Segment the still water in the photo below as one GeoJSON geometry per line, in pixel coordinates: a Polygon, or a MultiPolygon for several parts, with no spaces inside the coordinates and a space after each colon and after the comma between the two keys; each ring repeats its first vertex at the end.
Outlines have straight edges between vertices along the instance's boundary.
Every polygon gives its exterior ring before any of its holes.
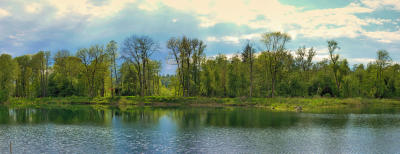
{"type": "Polygon", "coordinates": [[[118,107],[72,106],[64,107],[9,107],[0,105],[0,153],[8,153],[11,140],[13,153],[133,153],[137,152],[152,153],[396,153],[400,152],[400,116],[396,110],[374,111],[363,111],[339,113],[332,112],[324,113],[309,113],[275,112],[263,109],[251,108],[184,108],[118,107]]]}

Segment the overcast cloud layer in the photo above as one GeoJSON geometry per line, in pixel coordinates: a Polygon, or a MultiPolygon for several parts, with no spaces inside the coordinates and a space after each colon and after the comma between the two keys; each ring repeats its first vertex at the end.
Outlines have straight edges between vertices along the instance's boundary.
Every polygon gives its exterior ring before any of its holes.
{"type": "MultiPolygon", "coordinates": [[[[287,47],[293,50],[303,45],[312,46],[318,49],[317,61],[327,56],[326,42],[329,38],[337,40],[341,49],[339,53],[351,63],[367,63],[374,60],[377,49],[387,49],[394,61],[400,61],[400,0],[358,0],[354,1],[344,0],[321,0],[317,1],[307,0],[220,0],[216,1],[208,0],[66,0],[22,0],[4,1],[0,0],[0,53],[6,53],[16,56],[35,53],[40,50],[48,50],[55,52],[63,48],[74,52],[78,49],[96,44],[105,44],[111,40],[116,40],[120,44],[128,36],[134,34],[151,36],[163,47],[168,38],[181,36],[196,37],[204,40],[207,44],[206,54],[210,57],[219,53],[228,54],[236,53],[241,50],[245,40],[251,40],[257,43],[262,32],[280,31],[289,33],[293,39],[287,47]]],[[[169,53],[164,47],[153,57],[164,62],[169,53]]],[[[164,63],[162,73],[173,73],[175,68],[164,63]]],[[[262,50],[263,46],[258,42],[257,49],[262,50]]]]}

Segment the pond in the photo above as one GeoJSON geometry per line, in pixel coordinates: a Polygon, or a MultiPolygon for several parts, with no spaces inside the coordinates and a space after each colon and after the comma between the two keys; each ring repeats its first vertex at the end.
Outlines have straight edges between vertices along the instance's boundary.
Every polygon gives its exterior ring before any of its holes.
{"type": "Polygon", "coordinates": [[[9,153],[11,141],[13,153],[133,153],[137,152],[152,153],[395,153],[400,151],[400,115],[396,110],[359,112],[355,113],[350,112],[340,113],[335,112],[321,113],[276,112],[264,109],[256,108],[190,108],[186,107],[174,108],[97,106],[74,105],[64,106],[29,107],[11,107],[0,105],[0,153],[9,153]]]}

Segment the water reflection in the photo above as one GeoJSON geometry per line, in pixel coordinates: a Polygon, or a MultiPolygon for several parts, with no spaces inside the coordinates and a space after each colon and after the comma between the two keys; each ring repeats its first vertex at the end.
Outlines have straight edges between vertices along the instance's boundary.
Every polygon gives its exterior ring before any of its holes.
{"type": "Polygon", "coordinates": [[[399,115],[395,114],[368,114],[368,116],[363,116],[363,114],[322,114],[306,113],[282,112],[272,112],[264,109],[248,108],[179,108],[175,107],[167,108],[137,107],[122,110],[118,107],[112,106],[105,108],[97,108],[93,106],[75,106],[35,108],[34,107],[26,108],[13,108],[2,105],[0,108],[0,124],[37,124],[44,123],[67,124],[87,124],[112,125],[113,121],[118,120],[124,123],[139,123],[143,125],[154,125],[162,122],[162,118],[167,118],[179,128],[190,129],[197,128],[203,126],[228,127],[257,128],[264,128],[268,127],[281,129],[301,125],[316,125],[328,127],[344,128],[350,119],[353,124],[379,128],[379,127],[396,126],[400,123],[399,115]]]}
{"type": "MultiPolygon", "coordinates": [[[[57,106],[35,107],[11,107],[2,105],[0,109],[0,143],[14,142],[16,153],[41,153],[45,152],[52,153],[94,153],[98,152],[113,153],[147,152],[152,153],[198,153],[202,152],[209,153],[230,153],[234,152],[245,153],[328,153],[365,153],[396,152],[400,150],[397,140],[400,136],[400,115],[395,112],[370,112],[375,110],[362,110],[363,114],[345,113],[326,114],[281,112],[272,112],[264,109],[248,108],[162,108],[140,107],[102,106],[57,106]]],[[[8,145],[0,144],[0,154],[8,151],[8,145]]]]}

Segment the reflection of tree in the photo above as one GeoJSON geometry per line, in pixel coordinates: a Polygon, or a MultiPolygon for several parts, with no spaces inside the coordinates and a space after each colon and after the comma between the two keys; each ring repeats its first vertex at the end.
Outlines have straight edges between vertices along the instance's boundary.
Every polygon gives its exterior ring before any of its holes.
{"type": "Polygon", "coordinates": [[[169,110],[158,108],[137,107],[137,108],[126,109],[123,111],[118,108],[112,107],[101,108],[94,106],[90,106],[81,105],[77,106],[48,106],[39,108],[31,107],[21,107],[17,108],[2,106],[0,108],[0,124],[17,123],[44,123],[48,122],[60,124],[80,124],[84,123],[103,124],[110,124],[114,117],[120,118],[123,122],[137,122],[154,124],[158,123],[160,118],[165,115],[169,112],[169,110]]]}
{"type": "Polygon", "coordinates": [[[286,127],[293,126],[300,119],[293,113],[270,112],[260,109],[230,108],[198,108],[194,109],[177,110],[173,112],[173,118],[181,128],[195,128],[199,126],[206,126],[229,127],[253,127],[257,128],[270,127],[286,127]]]}
{"type": "Polygon", "coordinates": [[[106,122],[105,118],[109,118],[112,116],[108,116],[110,111],[108,110],[96,110],[90,107],[81,107],[77,108],[75,107],[67,108],[69,107],[46,108],[12,108],[2,107],[0,110],[1,119],[0,122],[4,124],[11,123],[39,123],[50,122],[64,124],[70,124],[89,123],[87,122],[101,124],[106,122]]]}
{"type": "Polygon", "coordinates": [[[168,110],[160,108],[140,107],[137,108],[129,109],[125,111],[117,110],[114,111],[114,115],[121,117],[121,119],[125,122],[138,122],[154,124],[158,123],[160,118],[168,113],[168,110]]]}
{"type": "MultiPolygon", "coordinates": [[[[87,123],[109,125],[116,117],[125,123],[136,123],[153,125],[159,123],[161,117],[165,116],[169,116],[178,127],[178,129],[189,129],[192,131],[204,126],[225,127],[262,128],[272,127],[273,128],[283,128],[295,126],[296,124],[325,126],[331,128],[344,128],[348,123],[348,114],[325,114],[310,116],[314,114],[304,114],[280,112],[271,112],[263,109],[247,108],[166,108],[144,107],[133,107],[121,109],[118,107],[105,107],[101,108],[93,106],[80,105],[76,106],[50,106],[38,108],[23,108],[25,107],[16,108],[4,106],[0,106],[0,124],[19,123],[48,123],[48,122],[60,124],[80,124],[87,123]]],[[[361,118],[361,120],[352,121],[352,124],[359,125],[367,125],[374,128],[386,126],[387,125],[400,124],[400,118],[391,118],[388,120],[384,117],[378,116],[375,118],[361,118]]],[[[373,108],[364,109],[362,107],[358,113],[379,113],[396,112],[396,109],[377,110],[373,108]]]]}

